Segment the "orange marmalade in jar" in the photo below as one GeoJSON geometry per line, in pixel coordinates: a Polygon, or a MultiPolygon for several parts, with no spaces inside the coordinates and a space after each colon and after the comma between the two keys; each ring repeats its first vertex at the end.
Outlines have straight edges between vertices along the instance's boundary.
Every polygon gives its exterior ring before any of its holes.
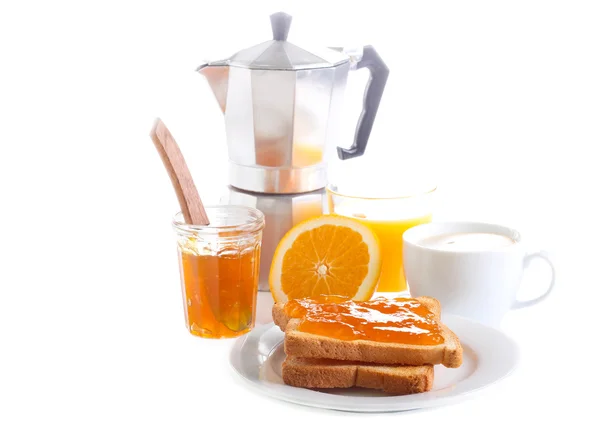
{"type": "Polygon", "coordinates": [[[178,213],[172,222],[176,233],[186,325],[192,335],[209,338],[223,338],[236,337],[251,330],[255,322],[262,231],[264,227],[264,215],[259,211],[246,206],[205,206],[210,222],[207,226],[191,225],[184,223],[182,214],[178,213]]]}

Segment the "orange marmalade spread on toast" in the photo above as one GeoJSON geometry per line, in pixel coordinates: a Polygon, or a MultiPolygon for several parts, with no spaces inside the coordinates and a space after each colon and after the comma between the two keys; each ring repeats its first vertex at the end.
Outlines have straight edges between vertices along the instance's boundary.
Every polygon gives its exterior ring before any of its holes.
{"type": "Polygon", "coordinates": [[[298,329],[300,331],[343,340],[366,340],[380,342],[425,345],[436,345],[444,342],[440,327],[433,313],[416,299],[400,298],[391,299],[383,298],[377,298],[364,302],[357,302],[341,296],[322,296],[318,298],[307,298],[288,301],[283,308],[288,317],[302,319],[298,329]]]}

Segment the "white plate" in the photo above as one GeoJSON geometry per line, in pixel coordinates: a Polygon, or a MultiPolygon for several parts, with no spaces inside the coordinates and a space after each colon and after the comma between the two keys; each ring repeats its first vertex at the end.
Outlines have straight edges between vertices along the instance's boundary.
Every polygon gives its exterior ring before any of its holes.
{"type": "Polygon", "coordinates": [[[255,390],[274,398],[302,405],[338,410],[360,412],[384,412],[401,411],[443,405],[460,400],[507,376],[518,364],[518,348],[515,342],[500,331],[461,317],[446,315],[443,322],[457,334],[463,347],[463,365],[457,369],[449,369],[442,366],[435,366],[433,390],[425,393],[402,396],[388,396],[381,392],[357,388],[328,390],[313,390],[293,387],[284,384],[281,377],[281,365],[285,357],[283,349],[283,333],[272,323],[258,327],[235,342],[230,357],[230,362],[234,370],[243,378],[243,382],[255,390]]]}

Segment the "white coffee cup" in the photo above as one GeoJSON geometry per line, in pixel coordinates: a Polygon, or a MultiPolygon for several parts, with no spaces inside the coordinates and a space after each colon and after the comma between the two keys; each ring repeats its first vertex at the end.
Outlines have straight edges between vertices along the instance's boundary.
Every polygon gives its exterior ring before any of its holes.
{"type": "Polygon", "coordinates": [[[438,223],[434,222],[413,227],[406,231],[403,236],[403,264],[408,286],[412,297],[427,296],[436,297],[441,303],[443,313],[449,313],[471,318],[487,325],[498,326],[504,316],[509,310],[529,306],[539,302],[548,296],[554,286],[555,278],[554,267],[546,252],[542,251],[527,253],[519,233],[515,230],[504,226],[484,223],[467,222],[438,223]],[[551,282],[546,292],[536,298],[525,301],[516,300],[517,292],[520,286],[524,270],[535,256],[544,259],[552,269],[551,282]],[[484,234],[495,234],[488,239],[484,234]]]}

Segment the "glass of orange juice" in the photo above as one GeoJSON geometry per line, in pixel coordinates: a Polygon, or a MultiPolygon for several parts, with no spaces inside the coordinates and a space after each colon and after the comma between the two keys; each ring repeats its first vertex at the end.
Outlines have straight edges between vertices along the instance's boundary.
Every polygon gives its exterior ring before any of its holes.
{"type": "Polygon", "coordinates": [[[192,335],[209,338],[223,338],[236,337],[251,330],[255,322],[262,233],[264,226],[264,214],[258,210],[250,207],[224,205],[205,207],[210,223],[206,226],[190,225],[185,223],[181,212],[174,216],[173,225],[176,234],[186,325],[192,335]]]}
{"type": "Polygon", "coordinates": [[[380,244],[382,256],[382,267],[377,292],[399,292],[407,290],[403,267],[402,238],[404,232],[411,227],[432,221],[434,186],[425,188],[417,192],[406,194],[395,194],[391,196],[364,196],[360,193],[349,191],[341,191],[334,183],[327,186],[327,193],[329,213],[337,214],[357,219],[370,227],[378,237],[380,244]]]}

